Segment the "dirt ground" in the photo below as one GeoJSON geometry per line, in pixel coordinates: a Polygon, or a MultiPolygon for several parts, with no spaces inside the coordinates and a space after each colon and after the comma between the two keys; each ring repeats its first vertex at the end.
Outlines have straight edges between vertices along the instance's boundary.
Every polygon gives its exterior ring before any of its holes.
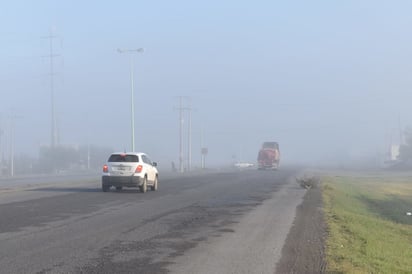
{"type": "Polygon", "coordinates": [[[282,256],[276,267],[276,273],[324,273],[326,272],[325,250],[324,246],[327,231],[325,222],[323,218],[322,207],[322,199],[320,185],[316,185],[307,191],[302,204],[297,208],[295,221],[293,226],[289,233],[282,251],[282,256]]]}

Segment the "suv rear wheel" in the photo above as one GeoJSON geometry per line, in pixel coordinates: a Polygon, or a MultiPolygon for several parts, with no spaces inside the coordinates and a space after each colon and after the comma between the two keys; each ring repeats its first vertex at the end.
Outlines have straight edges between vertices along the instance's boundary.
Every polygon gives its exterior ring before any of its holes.
{"type": "Polygon", "coordinates": [[[156,174],[152,187],[151,185],[151,190],[154,191],[156,191],[158,188],[158,177],[156,174]]]}
{"type": "Polygon", "coordinates": [[[139,187],[141,192],[143,193],[147,192],[147,177],[145,176],[143,180],[143,182],[141,186],[139,187]]]}

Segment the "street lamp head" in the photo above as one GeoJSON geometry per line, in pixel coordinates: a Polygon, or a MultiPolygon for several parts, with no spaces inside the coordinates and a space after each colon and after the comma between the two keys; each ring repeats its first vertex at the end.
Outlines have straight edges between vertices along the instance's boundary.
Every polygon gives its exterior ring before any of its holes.
{"type": "Polygon", "coordinates": [[[123,53],[124,51],[122,49],[118,48],[117,51],[119,53],[123,53]]]}
{"type": "Polygon", "coordinates": [[[144,48],[140,48],[136,50],[138,51],[136,52],[140,52],[143,53],[144,52],[144,48]]]}

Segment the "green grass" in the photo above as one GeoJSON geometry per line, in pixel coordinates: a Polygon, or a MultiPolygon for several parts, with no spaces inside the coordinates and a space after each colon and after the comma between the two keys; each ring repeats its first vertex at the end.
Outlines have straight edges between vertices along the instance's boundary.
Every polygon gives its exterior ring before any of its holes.
{"type": "Polygon", "coordinates": [[[348,177],[343,176],[339,177],[327,177],[322,179],[322,186],[325,216],[328,227],[328,237],[326,241],[327,273],[412,273],[412,216],[407,216],[406,212],[412,212],[412,178],[404,177],[348,177]]]}

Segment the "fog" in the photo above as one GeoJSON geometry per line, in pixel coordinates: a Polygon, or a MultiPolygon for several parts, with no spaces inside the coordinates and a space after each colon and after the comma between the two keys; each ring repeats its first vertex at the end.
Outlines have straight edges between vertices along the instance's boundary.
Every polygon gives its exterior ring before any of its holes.
{"type": "Polygon", "coordinates": [[[235,161],[255,162],[259,146],[265,141],[279,141],[283,163],[344,166],[356,163],[377,163],[391,143],[399,143],[401,130],[412,124],[411,92],[412,78],[409,74],[412,70],[411,3],[407,1],[200,1],[6,1],[0,10],[0,71],[0,130],[0,151],[2,159],[9,159],[14,144],[14,155],[38,156],[40,146],[51,146],[52,126],[51,79],[53,83],[57,139],[57,145],[70,146],[95,145],[117,151],[131,150],[131,72],[130,57],[134,65],[135,137],[136,150],[146,152],[163,167],[179,161],[179,108],[183,107],[183,158],[188,161],[189,112],[191,129],[192,166],[200,166],[201,146],[208,148],[207,165],[229,164],[235,161]],[[143,53],[118,53],[118,49],[144,49],[143,53]]]}

